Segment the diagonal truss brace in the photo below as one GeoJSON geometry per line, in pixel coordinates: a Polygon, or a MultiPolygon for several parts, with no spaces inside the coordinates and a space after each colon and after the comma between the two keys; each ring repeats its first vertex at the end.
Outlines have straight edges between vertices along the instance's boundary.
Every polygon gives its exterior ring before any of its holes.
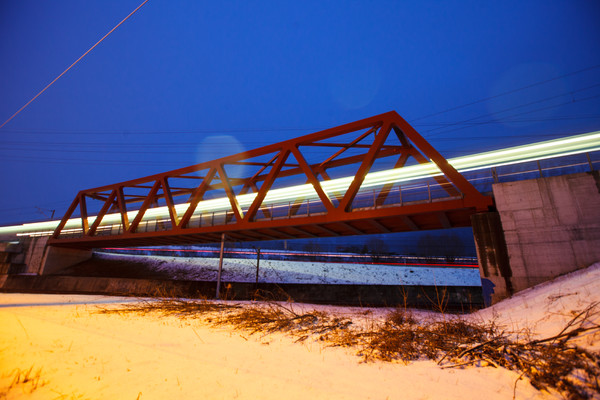
{"type": "MultiPolygon", "coordinates": [[[[184,168],[130,181],[79,192],[53,233],[52,239],[58,239],[72,215],[79,209],[82,230],[85,236],[91,237],[96,235],[103,219],[111,207],[121,213],[122,235],[138,235],[137,230],[149,208],[158,204],[158,199],[163,199],[169,212],[170,230],[184,233],[190,230],[189,222],[206,193],[213,190],[224,190],[235,219],[235,224],[247,229],[257,222],[257,212],[262,209],[265,216],[270,214],[263,203],[268,193],[278,179],[296,175],[304,175],[320,199],[329,220],[341,222],[352,213],[352,205],[367,175],[378,158],[398,156],[395,167],[402,168],[411,156],[419,163],[434,163],[444,175],[433,177],[451,196],[462,195],[463,204],[482,211],[492,204],[492,199],[481,194],[399,115],[394,111],[257,149],[184,168]],[[318,176],[329,181],[328,169],[358,163],[358,170],[347,189],[334,194],[337,201],[336,207],[323,188],[318,176]],[[309,164],[300,148],[319,147],[340,147],[332,155],[320,162],[309,164]],[[224,167],[235,164],[260,166],[259,171],[248,177],[228,177],[224,167]],[[104,201],[93,223],[89,226],[86,198],[104,201]],[[201,180],[200,184],[192,188],[170,188],[170,178],[185,178],[201,180]],[[256,192],[256,197],[245,211],[239,204],[237,196],[247,193],[251,188],[256,192]],[[333,143],[326,140],[358,131],[356,137],[347,143],[333,143]],[[400,142],[400,146],[384,144],[393,128],[400,142]],[[129,221],[127,210],[131,204],[142,202],[133,220],[129,221]],[[134,194],[124,195],[124,188],[149,189],[145,195],[134,194]],[[367,151],[357,155],[345,156],[346,151],[351,148],[367,151]],[[269,161],[259,162],[250,160],[271,154],[269,161]],[[372,132],[375,136],[371,144],[362,143],[372,132]],[[181,216],[175,210],[183,204],[187,205],[181,216]],[[296,159],[297,164],[285,164],[291,155],[296,159]],[[195,175],[200,171],[207,171],[203,177],[195,175]]],[[[383,203],[392,184],[388,183],[381,188],[374,205],[383,203]]]]}

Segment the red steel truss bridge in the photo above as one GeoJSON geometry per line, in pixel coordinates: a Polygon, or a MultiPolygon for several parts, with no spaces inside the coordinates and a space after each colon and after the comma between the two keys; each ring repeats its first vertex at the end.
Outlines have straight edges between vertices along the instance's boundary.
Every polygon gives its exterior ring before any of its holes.
{"type": "Polygon", "coordinates": [[[85,249],[115,246],[143,246],[219,242],[223,233],[232,241],[255,241],[371,234],[470,226],[470,218],[474,213],[486,211],[493,205],[493,198],[481,193],[466,179],[397,113],[393,111],[362,120],[211,161],[146,177],[96,188],[80,191],[52,234],[48,245],[85,249]]]}

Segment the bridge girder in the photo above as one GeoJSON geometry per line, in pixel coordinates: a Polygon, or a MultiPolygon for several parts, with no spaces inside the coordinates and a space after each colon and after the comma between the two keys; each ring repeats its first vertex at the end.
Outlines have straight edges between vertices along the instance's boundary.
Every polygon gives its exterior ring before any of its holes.
{"type": "Polygon", "coordinates": [[[226,233],[236,240],[265,240],[397,232],[418,229],[434,229],[469,225],[472,213],[486,210],[494,204],[492,198],[481,194],[395,111],[387,113],[245,152],[179,169],[111,185],[80,191],[63,217],[49,241],[50,245],[83,248],[115,246],[216,242],[220,233],[226,233]],[[388,182],[372,190],[372,205],[364,205],[365,189],[360,189],[377,161],[392,158],[394,169],[404,169],[409,161],[435,165],[440,173],[427,180],[428,197],[419,201],[408,201],[402,198],[402,187],[394,192],[396,182],[388,182]],[[317,195],[310,199],[300,193],[285,206],[266,199],[273,187],[285,191],[285,183],[299,180],[317,195]],[[354,175],[346,188],[326,191],[331,172],[353,168],[354,175]],[[219,194],[228,204],[219,221],[215,222],[215,213],[200,211],[199,206],[214,200],[219,194]],[[109,213],[118,215],[118,223],[105,226],[109,213]],[[88,204],[94,201],[97,211],[91,223],[88,204]],[[315,160],[315,149],[334,153],[315,160]],[[237,168],[248,168],[250,172],[235,176],[232,172],[237,168]],[[151,214],[165,209],[165,217],[155,218],[151,214]],[[73,217],[77,220],[76,234],[71,234],[73,217]],[[433,185],[443,196],[431,197],[433,185]],[[135,212],[127,212],[135,204],[141,204],[135,212]],[[149,221],[155,223],[149,232],[149,221]],[[247,203],[240,204],[242,197],[247,203]]]}

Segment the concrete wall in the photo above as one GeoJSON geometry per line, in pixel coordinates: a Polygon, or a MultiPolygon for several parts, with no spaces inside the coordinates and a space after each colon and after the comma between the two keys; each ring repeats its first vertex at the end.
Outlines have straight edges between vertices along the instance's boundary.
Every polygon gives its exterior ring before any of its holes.
{"type": "Polygon", "coordinates": [[[11,273],[15,273],[15,271],[20,271],[25,270],[26,266],[24,262],[23,245],[20,243],[4,242],[0,244],[0,275],[11,273]]]}
{"type": "MultiPolygon", "coordinates": [[[[516,292],[561,275],[590,265],[600,260],[600,175],[596,172],[584,173],[497,184],[493,185],[493,190],[504,236],[509,259],[508,269],[486,267],[480,262],[481,278],[488,278],[496,285],[493,303],[511,294],[511,288],[516,292]]],[[[485,247],[479,247],[484,241],[474,231],[479,252],[485,254],[485,247]]]]}
{"type": "Polygon", "coordinates": [[[41,267],[39,274],[50,274],[57,273],[66,268],[87,260],[91,258],[93,253],[92,250],[84,250],[65,248],[61,248],[50,246],[45,246],[45,251],[41,267]]]}
{"type": "Polygon", "coordinates": [[[18,243],[10,242],[6,242],[0,243],[0,275],[25,274],[36,274],[36,275],[57,273],[64,269],[83,261],[88,260],[92,255],[92,250],[82,250],[57,248],[47,245],[48,237],[22,237],[18,243]]]}

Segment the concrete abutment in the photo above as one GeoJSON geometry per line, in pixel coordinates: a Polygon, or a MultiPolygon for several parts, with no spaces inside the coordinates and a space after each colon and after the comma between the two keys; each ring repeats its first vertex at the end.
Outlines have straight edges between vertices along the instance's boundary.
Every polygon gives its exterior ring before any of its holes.
{"type": "Polygon", "coordinates": [[[493,184],[493,190],[498,212],[478,214],[472,217],[473,228],[482,280],[486,279],[495,285],[492,304],[514,293],[552,279],[556,277],[588,266],[600,260],[600,178],[597,170],[592,172],[541,178],[530,180],[493,184]]]}
{"type": "Polygon", "coordinates": [[[91,258],[92,256],[92,250],[86,250],[62,248],[47,245],[48,237],[23,237],[17,242],[8,242],[0,243],[0,275],[12,275],[16,274],[37,275],[44,275],[56,273],[64,269],[91,258]]]}

